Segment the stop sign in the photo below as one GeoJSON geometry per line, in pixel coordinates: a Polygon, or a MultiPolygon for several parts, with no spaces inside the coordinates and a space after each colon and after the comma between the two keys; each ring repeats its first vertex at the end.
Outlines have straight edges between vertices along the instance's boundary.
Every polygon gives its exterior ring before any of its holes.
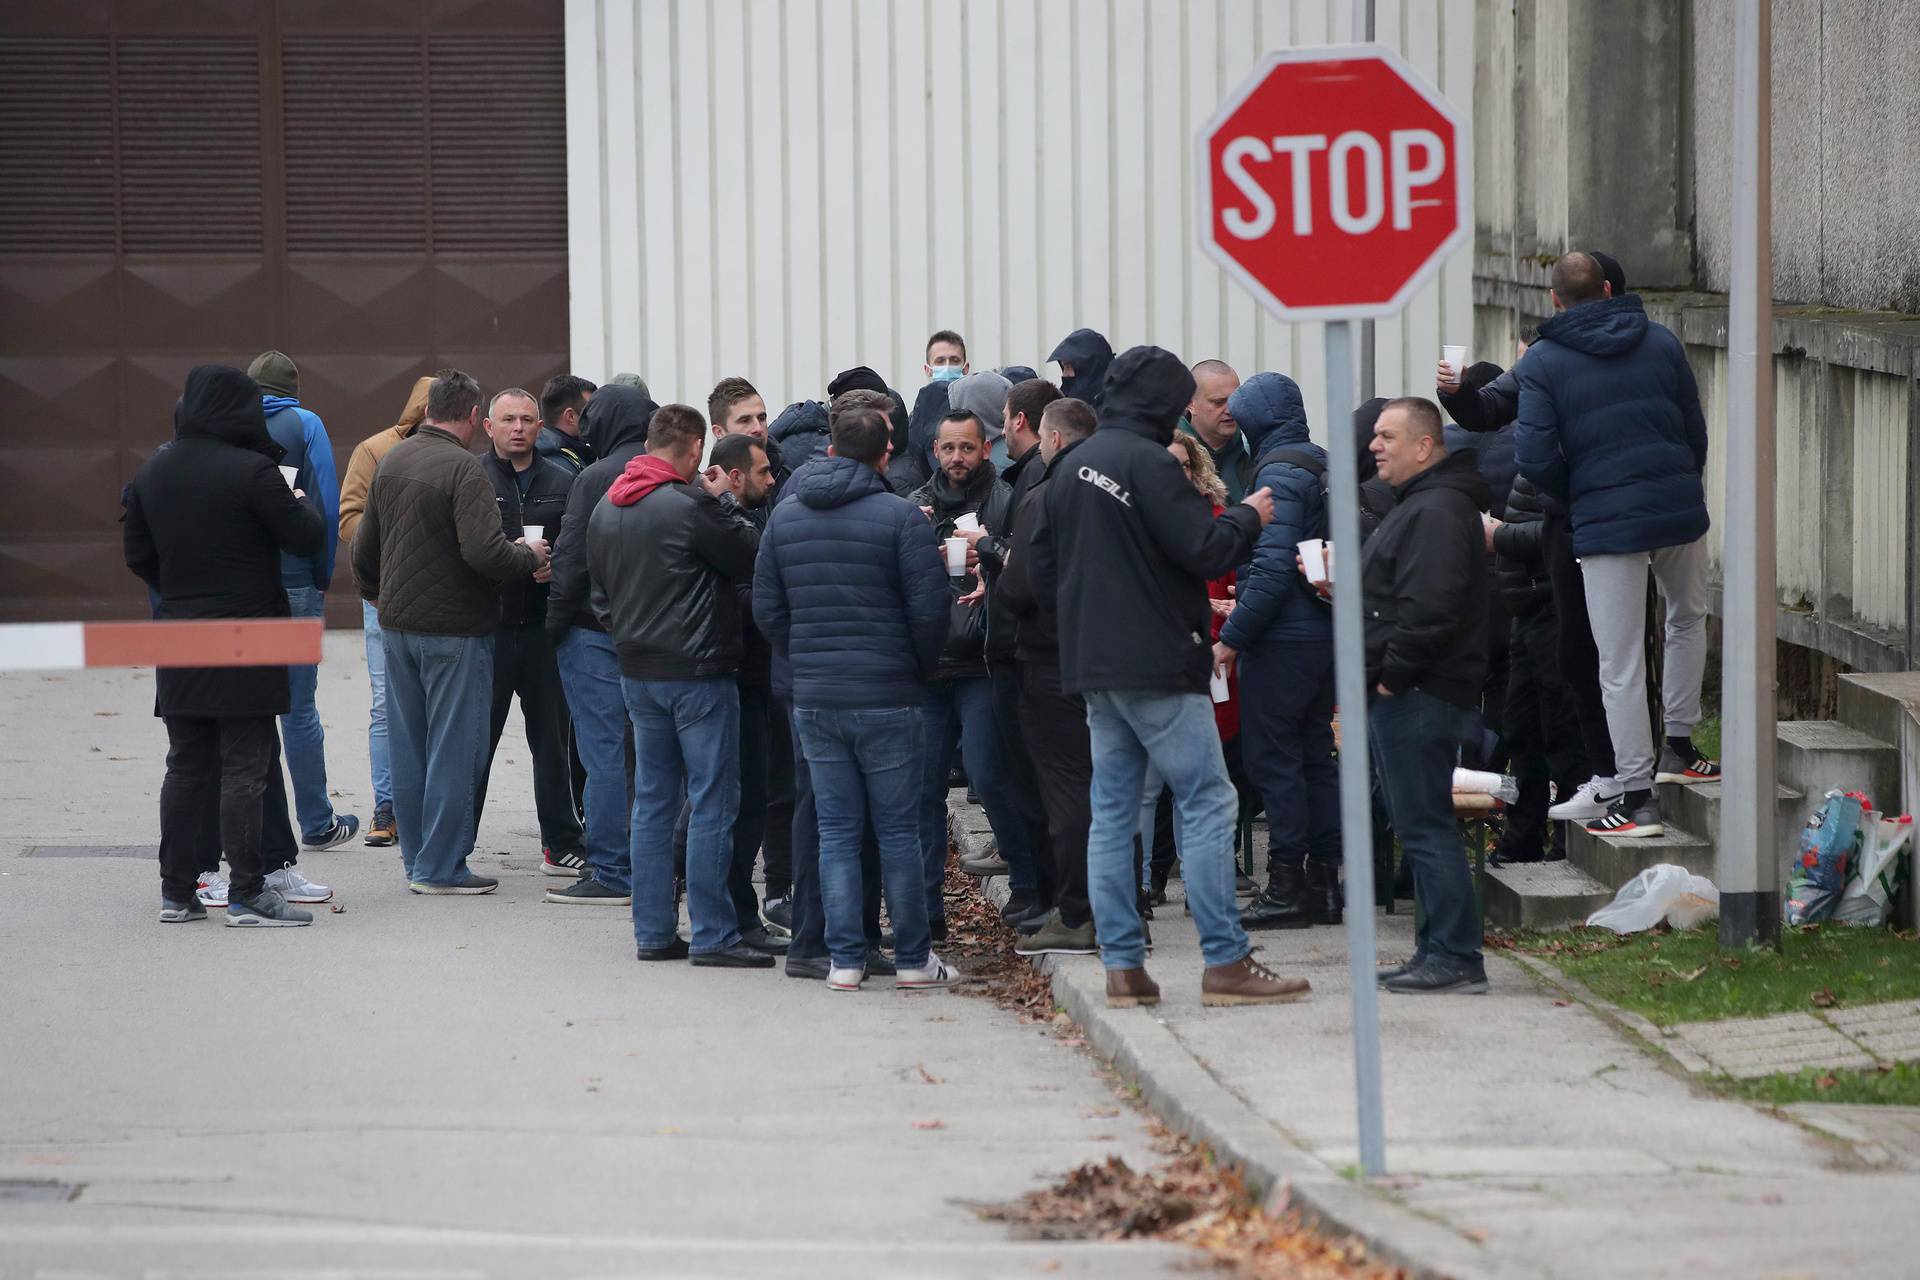
{"type": "Polygon", "coordinates": [[[1203,246],[1282,318],[1327,320],[1394,313],[1469,233],[1466,146],[1460,121],[1442,96],[1383,46],[1296,48],[1271,54],[1222,106],[1198,137],[1203,246]]]}

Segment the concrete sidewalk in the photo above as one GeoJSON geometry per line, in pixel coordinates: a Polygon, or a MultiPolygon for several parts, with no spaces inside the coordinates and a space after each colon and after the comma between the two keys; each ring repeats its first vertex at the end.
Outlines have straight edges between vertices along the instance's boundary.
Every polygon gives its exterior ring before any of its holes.
{"type": "MultiPolygon", "coordinates": [[[[1487,957],[1492,993],[1481,997],[1381,996],[1388,1176],[1369,1183],[1357,1179],[1354,1075],[1345,930],[1337,927],[1252,934],[1264,963],[1313,982],[1313,999],[1285,1007],[1204,1009],[1198,999],[1203,962],[1175,880],[1171,902],[1156,912],[1148,969],[1163,989],[1163,1003],[1153,1010],[1108,1010],[1097,957],[1048,957],[1056,997],[1163,1118],[1245,1168],[1253,1185],[1304,1205],[1424,1274],[1523,1280],[1545,1277],[1912,1277],[1916,1272],[1911,1213],[1920,1199],[1920,1176],[1876,1155],[1866,1126],[1857,1147],[1829,1117],[1817,1130],[1707,1093],[1571,992],[1493,952],[1487,957]]],[[[980,851],[992,842],[983,813],[953,793],[953,830],[964,852],[980,851]]],[[[1412,915],[1378,916],[1381,956],[1400,959],[1412,951],[1412,915]]],[[[989,888],[1004,899],[1004,879],[989,888]]]]}

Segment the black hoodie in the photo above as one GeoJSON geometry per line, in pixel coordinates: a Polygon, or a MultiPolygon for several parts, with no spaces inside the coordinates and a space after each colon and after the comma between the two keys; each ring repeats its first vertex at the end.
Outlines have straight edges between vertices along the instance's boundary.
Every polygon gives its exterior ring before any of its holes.
{"type": "MultiPolygon", "coordinates": [[[[312,501],[297,500],[275,465],[284,453],[267,432],[258,385],[238,369],[204,364],[190,371],[176,416],[176,441],[144,463],[128,486],[123,540],[126,565],[159,595],[156,616],[163,619],[288,617],[289,607],[280,574],[280,554],[310,556],[321,550],[327,525],[312,501]]],[[[286,667],[234,668],[162,668],[156,675],[156,715],[219,718],[285,714],[290,704],[286,667]]]]}
{"type": "Polygon", "coordinates": [[[1191,398],[1195,383],[1181,359],[1157,347],[1135,347],[1113,361],[1097,431],[1074,450],[1070,464],[1051,468],[1045,496],[1047,550],[1036,551],[1034,592],[1056,592],[1063,692],[1083,694],[1114,690],[1206,694],[1211,668],[1211,613],[1206,584],[1247,560],[1262,525],[1255,511],[1240,503],[1216,517],[1167,450],[1179,418],[1191,398]]]}
{"type": "MultiPolygon", "coordinates": [[[[1115,359],[1109,340],[1095,330],[1084,328],[1074,331],[1061,341],[1047,359],[1056,363],[1071,364],[1074,369],[1073,376],[1062,378],[1061,389],[1065,396],[1082,400],[1098,409],[1103,406],[1108,372],[1115,359]]],[[[1180,412],[1186,412],[1184,403],[1180,412]]]]}
{"type": "Polygon", "coordinates": [[[1395,695],[1415,689],[1467,710],[1477,706],[1488,663],[1488,580],[1482,512],[1488,507],[1488,490],[1472,450],[1447,455],[1439,464],[1395,488],[1396,504],[1362,551],[1362,582],[1368,688],[1382,684],[1395,695]]]}
{"type": "Polygon", "coordinates": [[[639,388],[616,384],[603,387],[594,394],[582,416],[582,439],[592,448],[597,459],[573,479],[558,532],[552,543],[552,573],[545,625],[549,636],[558,642],[572,626],[604,632],[590,605],[591,591],[585,551],[586,529],[594,509],[633,457],[645,452],[646,430],[658,405],[639,388]]]}

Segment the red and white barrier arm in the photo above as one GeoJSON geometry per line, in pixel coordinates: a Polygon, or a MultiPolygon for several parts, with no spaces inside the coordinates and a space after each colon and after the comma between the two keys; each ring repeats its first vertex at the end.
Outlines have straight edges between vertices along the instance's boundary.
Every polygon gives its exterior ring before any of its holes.
{"type": "Polygon", "coordinates": [[[317,618],[294,619],[202,620],[89,623],[37,623],[0,625],[0,670],[66,670],[99,667],[219,667],[309,665],[321,661],[323,622],[317,618]]]}

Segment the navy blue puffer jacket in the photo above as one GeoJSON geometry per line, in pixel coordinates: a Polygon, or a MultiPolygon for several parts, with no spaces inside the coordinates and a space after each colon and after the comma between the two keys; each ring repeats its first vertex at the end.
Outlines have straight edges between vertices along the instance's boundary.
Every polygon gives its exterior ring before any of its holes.
{"type": "Polygon", "coordinates": [[[1707,434],[1694,376],[1679,339],[1663,326],[1649,321],[1637,294],[1580,303],[1542,324],[1539,340],[1514,367],[1521,388],[1514,447],[1519,471],[1544,493],[1569,507],[1576,555],[1622,554],[1688,544],[1704,536],[1709,526],[1702,477],[1707,458],[1707,434]]]}
{"type": "Polygon", "coordinates": [[[1308,468],[1273,457],[1275,449],[1297,450],[1316,459],[1324,470],[1328,460],[1323,448],[1310,442],[1301,394],[1293,379],[1277,373],[1260,373],[1244,382],[1232,395],[1229,406],[1257,461],[1254,488],[1270,488],[1275,518],[1262,530],[1249,564],[1240,571],[1237,604],[1221,631],[1221,642],[1241,651],[1278,643],[1331,643],[1331,610],[1316,598],[1295,565],[1297,543],[1309,538],[1327,538],[1328,520],[1321,477],[1308,468]]]}
{"type": "Polygon", "coordinates": [[[790,674],[792,702],[808,707],[887,707],[917,705],[925,696],[924,682],[934,668],[948,629],[951,594],[931,525],[914,505],[890,491],[885,478],[871,467],[848,458],[825,457],[794,473],[790,498],[779,503],[762,538],[754,582],[753,617],[790,674]]]}

